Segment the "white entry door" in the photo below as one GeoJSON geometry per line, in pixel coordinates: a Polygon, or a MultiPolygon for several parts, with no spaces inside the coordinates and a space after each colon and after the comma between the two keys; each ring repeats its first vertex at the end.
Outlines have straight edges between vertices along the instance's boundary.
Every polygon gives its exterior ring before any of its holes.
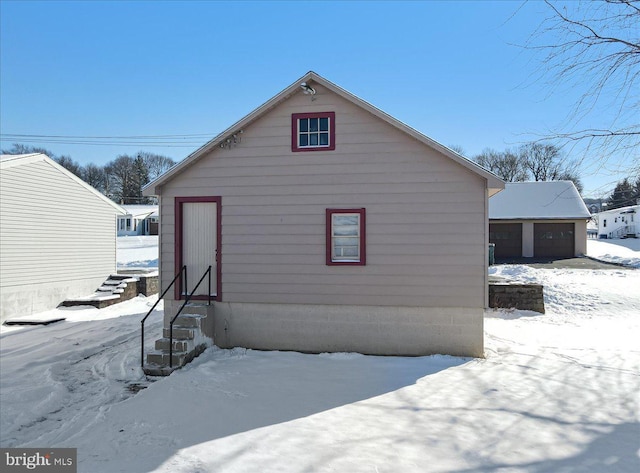
{"type": "MultiPolygon", "coordinates": [[[[182,264],[187,267],[187,292],[190,294],[209,266],[211,266],[211,296],[216,296],[217,280],[217,249],[218,245],[217,238],[217,202],[182,202],[182,264]]],[[[200,284],[194,295],[207,296],[209,291],[209,280],[207,276],[200,284]]]]}

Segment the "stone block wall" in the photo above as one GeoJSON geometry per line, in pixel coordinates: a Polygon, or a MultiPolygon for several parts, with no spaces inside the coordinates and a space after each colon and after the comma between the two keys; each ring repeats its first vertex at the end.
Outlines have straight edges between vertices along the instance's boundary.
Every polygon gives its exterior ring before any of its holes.
{"type": "Polygon", "coordinates": [[[543,290],[543,286],[539,284],[494,283],[489,285],[489,307],[494,308],[499,308],[529,310],[541,313],[545,313],[543,290]]]}
{"type": "Polygon", "coordinates": [[[137,294],[142,294],[146,296],[149,296],[153,294],[157,294],[159,291],[159,279],[157,274],[152,276],[141,274],[135,276],[139,279],[136,286],[137,294]]]}

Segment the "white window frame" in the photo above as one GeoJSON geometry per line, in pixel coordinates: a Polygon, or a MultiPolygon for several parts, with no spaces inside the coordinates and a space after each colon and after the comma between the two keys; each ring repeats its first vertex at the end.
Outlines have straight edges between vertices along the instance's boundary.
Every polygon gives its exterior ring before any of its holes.
{"type": "Polygon", "coordinates": [[[365,209],[327,209],[327,265],[366,265],[365,234],[366,230],[365,223],[365,209]],[[355,235],[346,235],[336,231],[337,229],[336,220],[340,217],[357,217],[357,230],[355,235]],[[356,240],[356,245],[336,245],[336,239],[352,239],[356,240]],[[357,255],[343,255],[344,249],[349,246],[357,246],[357,255]]]}

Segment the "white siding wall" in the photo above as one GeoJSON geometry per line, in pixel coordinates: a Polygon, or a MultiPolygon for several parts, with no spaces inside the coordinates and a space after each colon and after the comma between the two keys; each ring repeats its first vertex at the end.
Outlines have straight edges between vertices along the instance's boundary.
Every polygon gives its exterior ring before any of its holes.
{"type": "Polygon", "coordinates": [[[0,175],[0,288],[2,299],[1,319],[16,315],[23,315],[54,307],[66,297],[85,295],[96,288],[116,267],[116,240],[115,209],[47,162],[43,161],[3,169],[0,175]]]}
{"type": "Polygon", "coordinates": [[[245,130],[240,144],[232,149],[216,149],[166,184],[162,190],[161,249],[163,288],[174,276],[174,196],[222,196],[222,299],[226,302],[251,303],[314,304],[483,308],[485,299],[486,232],[485,183],[483,179],[352,104],[318,86],[314,100],[302,94],[294,96],[245,130]],[[325,266],[325,208],[347,208],[366,208],[367,266],[325,266]],[[290,152],[291,113],[336,111],[336,150],[324,152],[290,152]]]}

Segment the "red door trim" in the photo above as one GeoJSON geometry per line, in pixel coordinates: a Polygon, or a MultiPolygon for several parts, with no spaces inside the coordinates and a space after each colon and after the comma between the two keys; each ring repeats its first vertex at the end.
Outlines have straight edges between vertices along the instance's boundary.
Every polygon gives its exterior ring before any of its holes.
{"type": "MultiPolygon", "coordinates": [[[[182,251],[183,233],[183,209],[182,205],[185,203],[204,202],[216,202],[216,262],[216,295],[213,300],[218,301],[222,301],[222,275],[221,266],[222,232],[221,222],[222,212],[222,200],[221,196],[201,196],[199,197],[175,197],[175,231],[174,255],[175,267],[174,275],[178,273],[183,264],[182,251]]],[[[182,282],[182,277],[176,285],[174,295],[175,300],[184,300],[182,282]]],[[[207,300],[207,296],[194,296],[193,300],[207,300]]],[[[198,277],[202,276],[189,274],[189,278],[198,277]]]]}

